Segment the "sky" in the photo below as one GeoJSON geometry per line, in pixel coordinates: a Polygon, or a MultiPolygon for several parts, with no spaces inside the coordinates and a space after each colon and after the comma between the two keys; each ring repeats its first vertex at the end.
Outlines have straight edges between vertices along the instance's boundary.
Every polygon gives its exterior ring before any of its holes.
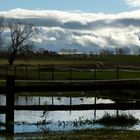
{"type": "Polygon", "coordinates": [[[16,8],[29,9],[36,10],[34,9],[51,10],[63,10],[68,11],[75,10],[79,10],[87,12],[97,12],[112,13],[116,13],[124,11],[128,11],[132,9],[132,7],[135,7],[136,9],[137,5],[138,5],[140,5],[140,0],[7,0],[0,0],[0,9],[1,11],[5,10],[16,9],[16,8]],[[138,4],[137,4],[137,1],[138,1],[138,4]]]}
{"type": "MultiPolygon", "coordinates": [[[[80,52],[86,53],[91,52],[97,53],[105,49],[107,49],[114,52],[116,48],[124,48],[126,52],[133,54],[140,52],[140,0],[0,0],[0,15],[6,19],[11,18],[15,18],[27,23],[33,24],[38,29],[39,33],[38,37],[35,41],[36,46],[39,47],[54,51],[59,51],[64,48],[67,49],[76,49],[80,52]]],[[[9,38],[7,34],[5,34],[5,38],[9,38]]]]}

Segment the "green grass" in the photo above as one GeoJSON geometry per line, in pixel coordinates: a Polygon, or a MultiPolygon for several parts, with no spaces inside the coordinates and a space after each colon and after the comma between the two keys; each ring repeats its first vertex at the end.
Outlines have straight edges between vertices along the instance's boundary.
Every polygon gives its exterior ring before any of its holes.
{"type": "Polygon", "coordinates": [[[140,78],[140,71],[120,71],[120,72],[119,76],[120,74],[120,79],[128,78],[129,79],[136,78],[140,78]]]}
{"type": "MultiPolygon", "coordinates": [[[[107,70],[97,70],[96,73],[93,71],[89,71],[85,70],[81,71],[71,71],[71,74],[70,71],[53,71],[55,72],[47,71],[39,71],[34,68],[35,69],[30,69],[27,71],[24,69],[20,69],[20,68],[16,70],[16,74],[13,69],[10,73],[11,73],[16,76],[16,79],[20,79],[35,80],[67,80],[71,79],[72,80],[102,80],[117,79],[117,71],[115,70],[105,71],[107,70]]],[[[131,79],[140,78],[140,71],[128,71],[120,70],[119,73],[119,79],[131,79]]],[[[6,73],[3,69],[3,71],[0,71],[0,79],[6,79],[6,73]]]]}
{"type": "MultiPolygon", "coordinates": [[[[51,64],[65,64],[69,65],[74,64],[93,64],[97,62],[103,62],[104,64],[113,65],[138,65],[140,66],[139,59],[140,61],[140,56],[126,55],[108,55],[104,56],[100,56],[84,57],[72,57],[68,56],[64,57],[65,56],[60,57],[38,58],[40,57],[36,58],[32,58],[32,60],[28,59],[19,59],[15,61],[15,64],[25,64],[36,65],[40,64],[42,65],[46,64],[44,65],[51,64]]],[[[0,64],[8,64],[8,61],[5,59],[0,59],[0,64]]]]}
{"type": "MultiPolygon", "coordinates": [[[[98,71],[97,70],[96,75],[95,77],[95,73],[90,71],[84,71],[78,72],[72,71],[70,75],[70,72],[53,72],[53,76],[52,77],[52,72],[44,72],[46,71],[40,72],[40,77],[39,74],[37,71],[29,71],[28,74],[28,79],[33,79],[48,80],[52,80],[50,79],[57,80],[67,80],[71,79],[76,80],[91,80],[95,79],[99,80],[108,79],[117,79],[117,75],[116,71],[98,71]]],[[[122,79],[127,79],[140,78],[140,71],[135,72],[133,71],[120,71],[119,74],[119,78],[122,79]]],[[[23,73],[16,76],[20,77],[23,77],[23,79],[26,79],[26,72],[24,72],[26,71],[22,72],[23,73]]]]}
{"type": "MultiPolygon", "coordinates": [[[[123,56],[123,55],[118,56],[113,55],[109,55],[105,56],[101,56],[83,57],[72,57],[68,56],[62,57],[53,57],[41,59],[42,58],[34,58],[30,60],[24,59],[20,59],[14,62],[17,64],[21,66],[13,67],[11,71],[8,71],[4,65],[4,67],[0,67],[0,79],[4,79],[6,78],[6,74],[10,72],[16,75],[17,79],[32,79],[51,80],[52,78],[52,74],[51,69],[52,63],[55,67],[53,80],[54,79],[60,79],[58,80],[66,79],[70,79],[70,66],[71,66],[77,69],[81,69],[83,71],[76,71],[72,69],[71,78],[72,79],[100,79],[116,79],[117,77],[116,66],[118,65],[123,67],[124,66],[128,67],[132,66],[136,66],[140,67],[140,56],[131,56],[127,55],[123,56]],[[103,67],[106,67],[110,69],[114,67],[114,71],[109,71],[98,69],[97,68],[96,77],[94,72],[88,71],[85,69],[92,69],[94,68],[94,64],[96,64],[99,62],[103,63],[103,67]],[[67,69],[67,71],[59,70],[59,68],[56,72],[56,68],[57,68],[60,67],[60,69],[67,69]],[[31,65],[30,67],[22,66],[24,65],[31,65]],[[40,71],[39,68],[39,64],[40,66],[40,71]]],[[[126,79],[133,78],[140,78],[140,69],[137,70],[139,71],[124,71],[120,70],[119,75],[120,73],[119,78],[123,79],[124,78],[128,78],[126,79]]],[[[7,64],[7,60],[3,59],[0,59],[0,65],[2,65],[7,64]]]]}
{"type": "MultiPolygon", "coordinates": [[[[99,129],[95,130],[82,130],[78,131],[64,132],[53,132],[37,133],[33,133],[17,134],[13,137],[20,139],[26,138],[24,139],[28,140],[37,140],[35,139],[42,140],[139,140],[140,138],[140,131],[139,131],[121,130],[103,129],[99,129]]],[[[7,136],[7,140],[9,137],[9,140],[13,138],[7,136]]],[[[1,136],[0,136],[1,138],[3,137],[1,136]]]]}

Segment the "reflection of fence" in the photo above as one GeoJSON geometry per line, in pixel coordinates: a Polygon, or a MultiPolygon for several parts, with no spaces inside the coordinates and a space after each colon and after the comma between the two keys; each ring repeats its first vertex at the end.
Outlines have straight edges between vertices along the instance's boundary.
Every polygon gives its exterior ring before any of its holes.
{"type": "Polygon", "coordinates": [[[16,76],[15,77],[16,79],[33,80],[90,80],[113,79],[122,79],[126,78],[130,79],[135,78],[140,78],[140,67],[123,67],[117,66],[113,68],[103,67],[101,65],[101,67],[91,64],[92,65],[87,64],[89,65],[69,65],[71,66],[65,65],[15,65],[12,67],[7,66],[9,65],[1,65],[0,68],[0,79],[5,79],[7,76],[7,74],[11,73],[16,76]]]}
{"type": "Polygon", "coordinates": [[[62,81],[26,81],[28,80],[20,81],[23,83],[20,85],[15,85],[15,83],[14,76],[8,76],[7,78],[6,87],[1,88],[1,89],[6,90],[6,106],[1,106],[0,109],[0,113],[5,114],[6,114],[6,133],[13,134],[14,134],[14,110],[52,110],[50,111],[57,110],[83,110],[96,109],[94,110],[101,109],[140,109],[140,103],[126,103],[108,104],[95,104],[91,105],[87,104],[83,105],[72,105],[72,100],[70,100],[70,104],[69,106],[65,105],[54,105],[52,100],[52,105],[42,105],[20,106],[14,105],[14,98],[15,92],[27,92],[31,91],[32,92],[51,91],[84,91],[88,90],[91,91],[95,90],[114,89],[140,89],[140,80],[98,80],[77,81],[72,80],[66,81],[68,80],[62,81]]]}

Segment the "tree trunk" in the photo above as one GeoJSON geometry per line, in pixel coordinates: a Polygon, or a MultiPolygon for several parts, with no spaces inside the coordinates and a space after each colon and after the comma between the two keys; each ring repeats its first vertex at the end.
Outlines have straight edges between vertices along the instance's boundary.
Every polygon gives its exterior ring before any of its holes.
{"type": "Polygon", "coordinates": [[[10,66],[12,66],[14,62],[14,59],[13,58],[9,58],[9,60],[8,61],[10,66]]]}
{"type": "Polygon", "coordinates": [[[12,53],[8,60],[9,65],[12,66],[13,64],[16,59],[16,54],[14,53],[12,53]]]}

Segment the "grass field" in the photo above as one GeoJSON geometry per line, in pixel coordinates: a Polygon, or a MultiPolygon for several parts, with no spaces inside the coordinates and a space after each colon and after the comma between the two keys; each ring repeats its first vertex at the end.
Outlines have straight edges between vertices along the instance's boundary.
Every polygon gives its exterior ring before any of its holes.
{"type": "MultiPolygon", "coordinates": [[[[83,130],[79,131],[65,132],[48,132],[40,133],[22,134],[17,134],[13,137],[19,139],[34,140],[38,139],[39,140],[139,140],[140,138],[140,131],[121,130],[103,129],[98,129],[96,130],[83,130]]],[[[12,139],[12,138],[7,136],[7,138],[8,140],[12,139]]],[[[0,135],[0,138],[4,138],[5,137],[1,137],[0,135]]]]}
{"type": "MultiPolygon", "coordinates": [[[[82,57],[73,57],[75,58],[68,56],[61,57],[43,58],[45,59],[38,58],[34,58],[30,60],[28,59],[19,59],[15,61],[15,65],[14,65],[11,73],[17,77],[17,79],[32,79],[47,80],[56,79],[54,80],[71,79],[75,79],[75,80],[79,79],[83,80],[90,79],[107,79],[126,78],[130,79],[135,78],[140,78],[140,56],[121,56],[123,55],[118,56],[112,55],[108,55],[110,56],[102,56],[82,57]],[[120,66],[119,77],[117,77],[117,66],[120,66]],[[88,71],[90,70],[88,69],[92,70],[94,71],[88,71]],[[97,70],[95,74],[95,69],[97,70]],[[129,69],[129,71],[126,70],[129,69]]],[[[4,79],[9,71],[8,64],[6,67],[7,61],[6,59],[0,59],[0,79],[4,79]]]]}
{"type": "Polygon", "coordinates": [[[140,78],[140,68],[136,67],[125,67],[125,69],[120,67],[118,70],[116,67],[110,69],[100,68],[96,68],[90,67],[86,65],[80,64],[82,65],[78,65],[78,67],[74,67],[65,65],[61,66],[55,65],[48,65],[42,66],[34,65],[36,66],[30,65],[31,66],[23,65],[17,65],[9,68],[9,67],[4,65],[0,66],[0,79],[5,79],[6,77],[9,73],[13,75],[15,75],[16,79],[37,80],[94,80],[113,79],[131,79],[140,78]]]}
{"type": "MultiPolygon", "coordinates": [[[[140,56],[126,55],[108,55],[104,56],[99,56],[83,57],[72,57],[68,56],[62,57],[53,57],[47,58],[47,57],[42,59],[40,58],[33,58],[32,60],[30,59],[20,59],[20,58],[14,62],[16,63],[14,64],[25,64],[36,65],[41,64],[39,65],[56,64],[68,64],[66,65],[75,64],[93,64],[97,62],[103,62],[104,64],[113,65],[139,65],[140,67],[140,56]]],[[[0,59],[0,64],[6,64],[8,63],[7,59],[0,59]]]]}

